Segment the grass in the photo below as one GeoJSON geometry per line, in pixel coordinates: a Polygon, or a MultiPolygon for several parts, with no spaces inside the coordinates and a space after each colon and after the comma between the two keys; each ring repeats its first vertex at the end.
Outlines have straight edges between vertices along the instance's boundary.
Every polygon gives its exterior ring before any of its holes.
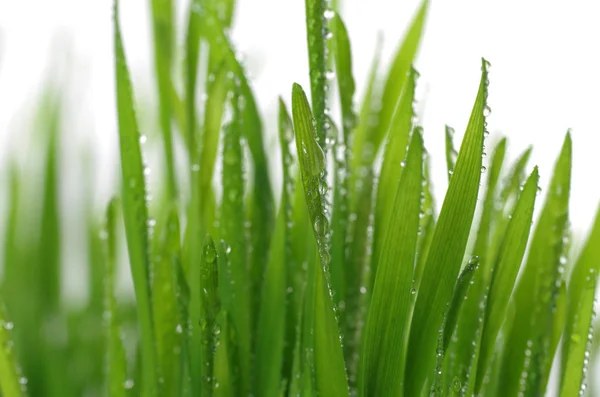
{"type": "MultiPolygon", "coordinates": [[[[279,99],[278,125],[282,181],[279,191],[272,182],[261,119],[250,82],[228,34],[236,4],[231,0],[190,0],[184,29],[174,23],[174,1],[151,1],[157,103],[156,134],[149,137],[161,151],[156,199],[149,201],[146,137],[140,134],[136,102],[119,23],[118,0],[114,12],[115,67],[121,185],[101,215],[92,207],[92,193],[83,198],[88,279],[79,278],[90,296],[82,307],[67,302],[63,278],[73,270],[66,264],[62,231],[60,152],[63,108],[58,90],[49,88],[41,98],[35,132],[36,154],[42,161],[20,164],[17,158],[5,160],[7,177],[0,315],[0,386],[1,396],[304,396],[543,396],[552,388],[561,396],[594,395],[591,377],[599,344],[594,308],[600,261],[600,214],[596,216],[587,240],[572,242],[568,216],[572,153],[571,133],[566,134],[548,186],[540,195],[538,166],[528,171],[529,147],[511,165],[507,160],[507,137],[492,146],[490,160],[484,159],[487,133],[489,63],[482,59],[480,86],[473,87],[474,103],[460,146],[450,126],[444,134],[449,185],[439,209],[433,199],[425,132],[415,121],[414,104],[418,73],[412,66],[425,22],[429,1],[423,0],[385,75],[380,73],[378,50],[360,107],[356,103],[351,44],[345,24],[333,5],[321,0],[306,0],[310,87],[282,87],[287,96],[279,99]],[[133,300],[117,287],[120,267],[129,268],[133,282],[133,300]],[[340,117],[329,112],[328,101],[339,96],[340,117]],[[174,42],[181,29],[186,42],[174,42]],[[541,213],[532,227],[535,207],[541,213]]],[[[540,164],[540,169],[550,172],[551,164],[540,164]]]]}

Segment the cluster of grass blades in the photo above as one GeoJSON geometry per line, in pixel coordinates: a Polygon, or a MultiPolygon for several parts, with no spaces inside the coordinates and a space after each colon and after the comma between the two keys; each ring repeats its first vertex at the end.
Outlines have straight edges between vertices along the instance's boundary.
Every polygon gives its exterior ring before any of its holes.
{"type": "Polygon", "coordinates": [[[531,147],[509,165],[505,158],[507,139],[499,139],[486,160],[488,63],[482,59],[481,78],[461,145],[455,150],[452,129],[446,128],[446,157],[449,185],[438,212],[434,203],[422,127],[415,124],[414,97],[418,74],[412,67],[424,25],[428,1],[423,0],[385,76],[381,76],[375,59],[360,110],[356,110],[351,47],[344,23],[333,5],[321,0],[306,0],[311,102],[300,85],[294,84],[279,101],[278,126],[281,161],[282,187],[275,190],[264,145],[262,121],[248,80],[228,34],[234,10],[234,0],[190,0],[185,29],[184,64],[179,78],[173,0],[151,1],[157,84],[161,191],[151,203],[148,199],[147,177],[133,91],[115,2],[114,35],[121,187],[99,223],[89,194],[84,199],[87,234],[87,304],[76,308],[65,301],[61,279],[70,269],[62,260],[59,154],[61,99],[53,90],[43,98],[39,118],[42,177],[31,184],[27,176],[34,164],[23,170],[15,161],[8,176],[4,250],[0,316],[0,388],[2,396],[146,396],[150,397],[319,396],[543,396],[552,387],[559,396],[592,395],[587,380],[597,343],[593,337],[596,283],[600,265],[600,215],[578,251],[572,249],[568,216],[572,150],[568,131],[543,198],[539,193],[537,167],[526,173],[531,147]],[[126,251],[136,299],[127,299],[116,288],[123,245],[126,251]],[[340,118],[331,116],[326,102],[339,94],[340,118]],[[178,148],[184,148],[186,168],[176,162],[178,148]],[[540,208],[538,221],[532,228],[534,207],[540,208]]]}

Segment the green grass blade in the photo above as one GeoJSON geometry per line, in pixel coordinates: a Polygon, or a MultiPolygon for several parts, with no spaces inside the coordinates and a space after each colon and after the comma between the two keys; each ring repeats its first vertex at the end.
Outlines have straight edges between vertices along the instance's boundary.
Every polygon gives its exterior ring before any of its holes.
{"type": "Polygon", "coordinates": [[[159,105],[159,117],[161,130],[162,134],[166,168],[166,184],[169,197],[174,198],[177,194],[177,187],[173,149],[173,143],[171,123],[172,119],[171,99],[171,91],[172,87],[171,78],[171,72],[173,60],[175,27],[174,26],[174,6],[172,0],[151,0],[154,50],[155,71],[157,80],[157,86],[159,105]]]}
{"type": "MultiPolygon", "coordinates": [[[[306,96],[299,85],[294,84],[292,95],[292,104],[294,128],[296,136],[296,143],[299,159],[306,202],[318,249],[317,255],[319,260],[309,272],[307,295],[313,293],[314,329],[314,352],[316,387],[318,393],[322,395],[348,395],[348,389],[342,349],[339,338],[339,332],[326,279],[326,273],[330,261],[327,237],[329,227],[325,209],[325,193],[327,189],[325,178],[325,156],[318,142],[314,122],[306,96]]],[[[309,306],[311,299],[307,299],[309,306]]]]}
{"type": "Polygon", "coordinates": [[[555,304],[558,290],[555,283],[560,282],[561,257],[563,253],[563,239],[567,222],[568,206],[571,172],[571,134],[567,134],[558,160],[555,167],[547,198],[531,241],[527,262],[517,285],[514,295],[517,310],[514,324],[508,337],[504,353],[501,389],[501,394],[508,395],[522,392],[528,395],[539,395],[544,393],[548,377],[549,368],[554,352],[549,348],[552,338],[553,308],[555,304]]]}
{"type": "Polygon", "coordinates": [[[419,132],[415,132],[412,137],[406,160],[405,166],[396,189],[395,199],[389,215],[385,238],[382,242],[380,260],[377,268],[368,318],[365,328],[361,370],[361,396],[393,396],[402,395],[403,391],[406,344],[410,326],[409,322],[413,301],[411,291],[411,281],[413,276],[419,220],[421,187],[423,178],[423,141],[419,132]]]}
{"type": "Polygon", "coordinates": [[[507,315],[509,303],[526,247],[530,231],[537,190],[538,172],[536,168],[527,180],[508,225],[499,253],[492,268],[492,279],[486,308],[476,382],[476,392],[480,391],[489,364],[497,345],[498,334],[507,315]]]}
{"type": "Polygon", "coordinates": [[[181,378],[181,342],[182,324],[178,304],[176,267],[180,260],[180,248],[179,221],[176,208],[172,207],[169,213],[159,239],[158,249],[154,256],[153,287],[153,300],[157,356],[160,376],[162,380],[159,385],[161,392],[167,395],[177,395],[180,386],[179,382],[181,378]]]}
{"type": "Polygon", "coordinates": [[[216,322],[220,327],[220,335],[219,342],[216,347],[214,359],[214,367],[213,374],[214,378],[213,389],[213,397],[233,397],[236,395],[235,390],[235,382],[232,369],[232,363],[235,363],[232,349],[233,331],[230,326],[229,314],[221,310],[217,316],[216,322]]]}
{"type": "Polygon", "coordinates": [[[107,207],[105,229],[103,232],[104,266],[105,281],[104,300],[104,311],[108,314],[105,325],[107,353],[106,356],[106,396],[126,397],[127,365],[125,352],[121,336],[121,326],[118,317],[118,312],[117,301],[115,295],[115,286],[117,259],[117,232],[116,227],[118,206],[119,204],[116,199],[112,199],[107,207]]]}
{"type": "Polygon", "coordinates": [[[22,397],[27,396],[26,379],[21,376],[15,355],[11,345],[13,345],[12,336],[13,323],[7,319],[6,311],[3,304],[0,307],[0,346],[3,346],[0,350],[0,390],[4,397],[22,397]]]}
{"type": "Polygon", "coordinates": [[[200,29],[201,19],[197,9],[201,0],[191,0],[188,12],[187,28],[185,42],[185,103],[186,125],[187,129],[186,134],[186,140],[190,162],[192,162],[196,155],[196,132],[196,127],[197,123],[196,118],[196,88],[200,46],[201,28],[200,29]]]}
{"type": "Polygon", "coordinates": [[[454,136],[455,130],[446,124],[445,129],[445,144],[446,162],[448,178],[449,182],[453,173],[456,161],[456,158],[458,154],[454,146],[454,136]]]}
{"type": "Polygon", "coordinates": [[[434,233],[432,245],[428,255],[416,302],[410,336],[407,360],[419,364],[407,366],[405,392],[409,396],[420,394],[426,379],[433,369],[438,331],[442,321],[445,304],[450,301],[452,292],[465,250],[474,214],[481,175],[482,152],[485,128],[484,109],[486,105],[488,77],[487,72],[487,62],[482,59],[482,74],[478,93],[458,157],[454,174],[448,189],[434,233]]]}
{"type": "MultiPolygon", "coordinates": [[[[425,153],[424,166],[424,179],[422,209],[423,214],[421,218],[419,228],[420,232],[417,244],[417,257],[415,263],[415,270],[413,278],[413,287],[416,291],[419,287],[426,261],[427,256],[430,248],[435,228],[435,205],[431,188],[430,173],[429,156],[425,153]]],[[[422,134],[421,126],[414,129],[422,134]]]]}
{"type": "Polygon", "coordinates": [[[149,251],[148,230],[148,212],[145,200],[146,195],[145,190],[144,168],[140,145],[140,134],[135,115],[133,91],[122,42],[121,33],[119,25],[118,0],[115,0],[114,26],[115,32],[116,84],[118,120],[120,143],[122,179],[122,203],[128,250],[139,316],[143,363],[143,375],[144,389],[148,396],[157,396],[156,369],[156,352],[154,344],[155,337],[153,325],[149,272],[150,262],[148,255],[149,251]]]}
{"type": "Polygon", "coordinates": [[[306,23],[309,66],[312,106],[314,116],[316,123],[316,128],[319,146],[325,149],[325,139],[327,134],[326,121],[326,101],[327,95],[326,64],[327,50],[326,39],[327,41],[326,33],[328,29],[325,16],[327,9],[325,0],[305,0],[306,23]]]}
{"type": "Polygon", "coordinates": [[[567,316],[562,349],[561,359],[562,363],[561,370],[560,395],[566,396],[578,394],[584,383],[588,357],[590,353],[591,335],[590,330],[592,326],[594,300],[598,274],[600,270],[600,244],[600,210],[598,210],[593,227],[586,243],[573,269],[568,285],[567,316]]]}
{"type": "Polygon", "coordinates": [[[422,34],[429,1],[423,0],[406,34],[402,43],[396,53],[388,74],[381,100],[382,106],[379,112],[378,123],[373,135],[369,136],[369,141],[372,145],[370,163],[374,160],[376,154],[380,146],[388,132],[392,122],[400,96],[406,83],[408,73],[416,55],[420,42],[422,34]]]}
{"type": "Polygon", "coordinates": [[[335,61],[335,65],[342,117],[342,127],[344,142],[347,148],[350,143],[350,136],[357,122],[354,110],[353,100],[355,91],[355,83],[352,71],[352,55],[350,43],[346,27],[340,16],[336,13],[332,20],[333,44],[333,53],[335,61]]]}

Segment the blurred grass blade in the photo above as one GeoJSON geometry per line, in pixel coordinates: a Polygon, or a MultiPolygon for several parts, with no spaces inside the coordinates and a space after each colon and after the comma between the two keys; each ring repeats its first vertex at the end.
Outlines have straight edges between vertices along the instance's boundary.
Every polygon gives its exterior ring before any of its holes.
{"type": "Polygon", "coordinates": [[[133,90],[124,52],[119,24],[118,0],[114,2],[114,13],[117,107],[120,142],[122,180],[122,198],[123,214],[130,262],[138,310],[143,362],[143,375],[144,389],[148,396],[157,396],[155,335],[153,325],[149,274],[150,270],[148,231],[148,213],[146,202],[144,168],[140,146],[140,135],[134,109],[133,90]]]}
{"type": "Polygon", "coordinates": [[[107,391],[106,395],[118,397],[125,397],[127,391],[125,387],[127,379],[127,365],[125,351],[121,337],[121,327],[118,317],[118,311],[117,302],[115,296],[115,288],[117,260],[117,232],[116,228],[118,205],[117,199],[113,198],[109,203],[106,213],[106,220],[105,229],[102,233],[104,238],[104,253],[105,271],[104,310],[108,314],[105,321],[107,354],[106,357],[106,369],[107,383],[105,386],[107,391]]]}
{"type": "Polygon", "coordinates": [[[546,388],[550,366],[554,353],[550,348],[550,342],[553,338],[553,331],[551,327],[558,289],[556,285],[560,282],[560,274],[563,267],[563,239],[565,234],[568,216],[568,204],[571,176],[571,137],[567,132],[551,181],[547,198],[531,241],[527,261],[514,293],[516,308],[516,316],[505,347],[502,372],[501,393],[505,395],[515,394],[520,392],[530,395],[543,395],[546,388]]]}
{"type": "Polygon", "coordinates": [[[190,0],[189,4],[187,27],[185,41],[185,102],[186,124],[187,129],[186,134],[186,141],[188,148],[189,161],[192,163],[197,151],[196,128],[197,123],[196,118],[196,88],[200,46],[201,28],[200,29],[201,19],[198,10],[201,0],[190,0]]]}
{"type": "Polygon", "coordinates": [[[587,366],[589,359],[591,344],[591,332],[594,313],[593,310],[598,274],[600,270],[600,220],[600,208],[596,215],[595,222],[584,247],[573,269],[568,286],[567,309],[566,325],[562,344],[561,367],[560,396],[565,397],[579,393],[584,384],[586,372],[590,372],[587,366]]]}
{"type": "Polygon", "coordinates": [[[348,395],[348,386],[345,369],[342,348],[339,338],[339,331],[329,291],[326,273],[330,261],[327,237],[329,227],[325,209],[325,193],[327,189],[325,178],[325,156],[318,142],[313,119],[306,95],[299,85],[294,84],[292,95],[292,104],[294,128],[296,136],[296,143],[299,159],[306,202],[318,250],[317,254],[319,259],[313,268],[309,270],[307,295],[313,293],[314,329],[314,353],[316,388],[318,395],[339,396],[348,395]]]}
{"type": "Polygon", "coordinates": [[[385,238],[382,240],[380,261],[377,268],[368,318],[365,328],[361,370],[361,396],[401,396],[403,391],[406,344],[410,327],[409,322],[412,306],[411,281],[413,276],[419,220],[421,188],[423,177],[423,141],[419,132],[415,132],[412,137],[406,158],[406,163],[396,190],[395,199],[389,215],[385,238]]]}
{"type": "Polygon", "coordinates": [[[213,377],[214,375],[213,390],[213,397],[232,397],[236,396],[235,389],[234,373],[231,367],[235,361],[232,350],[232,346],[233,332],[229,324],[229,316],[227,312],[220,310],[215,321],[220,327],[220,336],[217,344],[215,341],[216,349],[215,348],[213,377]]]}
{"type": "MultiPolygon", "coordinates": [[[[424,269],[427,256],[430,248],[435,226],[435,205],[431,188],[429,157],[425,151],[424,166],[424,179],[422,209],[422,214],[419,227],[420,233],[418,237],[417,248],[417,255],[415,263],[415,270],[413,278],[413,289],[418,290],[424,269]]],[[[415,127],[415,133],[419,132],[422,136],[422,127],[415,127]]]]}
{"type": "Polygon", "coordinates": [[[170,198],[176,197],[177,193],[177,187],[173,149],[173,143],[171,121],[172,121],[171,96],[171,70],[173,61],[175,28],[174,27],[174,6],[172,0],[151,0],[154,50],[155,71],[157,80],[160,125],[163,136],[163,145],[164,150],[167,175],[167,190],[170,198]]]}
{"type": "Polygon", "coordinates": [[[0,390],[4,397],[23,397],[27,395],[27,390],[26,386],[27,380],[21,376],[15,355],[12,348],[13,344],[12,335],[13,323],[7,319],[6,311],[2,302],[0,306],[0,390]]]}
{"type": "Polygon", "coordinates": [[[420,42],[423,30],[429,0],[423,0],[420,5],[416,15],[407,31],[403,41],[395,54],[393,62],[388,73],[381,100],[382,106],[379,112],[378,123],[373,135],[368,136],[369,141],[372,146],[370,150],[371,156],[369,163],[373,161],[379,148],[390,128],[401,94],[406,83],[408,73],[416,55],[420,42]]]}
{"type": "Polygon", "coordinates": [[[451,126],[445,125],[445,144],[446,162],[447,170],[448,180],[449,182],[453,173],[456,161],[456,158],[458,154],[454,146],[454,137],[455,131],[451,126]]]}
{"type": "Polygon", "coordinates": [[[508,225],[498,256],[494,261],[492,268],[492,278],[485,313],[480,355],[478,365],[475,390],[477,394],[481,388],[488,366],[496,348],[498,335],[502,325],[507,315],[509,300],[511,296],[527,244],[531,226],[537,190],[538,176],[538,171],[536,167],[525,184],[508,225]]]}
{"type": "Polygon", "coordinates": [[[285,353],[292,353],[293,341],[287,340],[286,330],[291,326],[285,321],[292,316],[286,316],[286,311],[291,311],[287,288],[291,286],[289,265],[291,260],[290,253],[290,242],[291,202],[292,184],[289,167],[292,160],[289,147],[293,133],[290,117],[281,98],[279,104],[279,138],[282,154],[283,186],[281,196],[281,202],[274,235],[270,248],[271,252],[265,275],[265,279],[263,284],[262,299],[257,328],[257,394],[266,396],[277,395],[281,387],[281,377],[291,374],[283,368],[285,353]],[[285,342],[292,346],[286,350],[285,342]]]}
{"type": "Polygon", "coordinates": [[[479,89],[457,161],[454,174],[449,186],[434,233],[431,248],[428,255],[415,306],[409,342],[407,361],[416,365],[406,366],[405,394],[409,396],[419,395],[428,376],[433,370],[437,336],[443,317],[445,304],[450,301],[455,282],[466,247],[475,209],[481,175],[482,152],[485,129],[484,109],[486,105],[488,80],[487,61],[482,60],[482,73],[479,89]]]}

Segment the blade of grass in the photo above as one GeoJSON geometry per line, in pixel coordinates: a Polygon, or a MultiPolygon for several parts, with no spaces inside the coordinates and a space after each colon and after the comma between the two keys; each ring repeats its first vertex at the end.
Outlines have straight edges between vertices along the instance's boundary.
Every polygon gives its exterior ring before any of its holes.
{"type": "Polygon", "coordinates": [[[149,273],[150,269],[148,231],[148,212],[145,200],[145,185],[144,170],[140,145],[140,134],[135,115],[134,106],[133,90],[124,52],[119,24],[118,0],[114,1],[114,16],[116,72],[117,107],[120,142],[122,180],[122,204],[128,250],[139,316],[143,363],[143,375],[144,389],[148,396],[153,397],[157,395],[156,370],[156,352],[154,344],[155,337],[153,325],[150,284],[149,273]]]}
{"type": "MultiPolygon", "coordinates": [[[[430,248],[435,226],[435,205],[431,189],[429,157],[425,151],[424,168],[424,179],[422,209],[423,216],[421,217],[419,227],[420,233],[418,237],[417,248],[417,257],[415,263],[415,269],[413,281],[413,287],[416,291],[419,287],[426,261],[427,256],[430,248]]],[[[422,127],[415,127],[415,132],[422,134],[422,127]]]]}
{"type": "Polygon", "coordinates": [[[361,365],[361,396],[392,396],[401,395],[403,391],[406,344],[409,328],[410,314],[413,302],[411,295],[411,281],[413,276],[419,221],[421,188],[423,177],[423,143],[421,135],[417,131],[412,137],[406,158],[406,164],[397,185],[395,199],[388,218],[389,226],[385,229],[386,234],[381,246],[380,262],[377,267],[368,319],[366,324],[361,365]]]}
{"type": "Polygon", "coordinates": [[[594,313],[593,308],[598,274],[600,270],[600,227],[600,208],[597,212],[594,224],[587,241],[573,269],[570,279],[568,289],[566,326],[563,340],[561,356],[561,367],[560,396],[574,395],[580,392],[584,384],[591,344],[591,332],[594,313]]]}
{"type": "Polygon", "coordinates": [[[7,319],[6,311],[2,303],[0,306],[0,346],[3,346],[0,349],[0,389],[4,397],[23,397],[27,395],[26,380],[20,374],[16,358],[12,349],[13,342],[12,339],[12,331],[14,324],[7,319]]]}
{"type": "Polygon", "coordinates": [[[453,174],[457,156],[458,154],[454,146],[454,142],[453,142],[455,131],[451,126],[445,125],[445,145],[446,161],[447,169],[448,181],[450,181],[452,174],[453,174]]]}
{"type": "Polygon", "coordinates": [[[335,66],[342,116],[342,128],[344,140],[343,141],[349,151],[350,137],[357,121],[353,101],[355,90],[355,83],[352,71],[352,55],[350,43],[346,27],[340,16],[336,13],[331,21],[333,36],[333,53],[335,61],[335,66]]]}
{"type": "Polygon", "coordinates": [[[454,175],[449,186],[434,233],[431,248],[428,255],[416,302],[410,336],[407,361],[418,365],[407,366],[405,389],[405,394],[411,396],[420,394],[427,378],[433,368],[438,330],[442,321],[445,303],[450,301],[454,284],[460,268],[462,258],[464,254],[474,214],[480,180],[485,123],[484,110],[486,105],[488,80],[487,61],[482,60],[482,73],[479,89],[457,161],[454,175]]]}

